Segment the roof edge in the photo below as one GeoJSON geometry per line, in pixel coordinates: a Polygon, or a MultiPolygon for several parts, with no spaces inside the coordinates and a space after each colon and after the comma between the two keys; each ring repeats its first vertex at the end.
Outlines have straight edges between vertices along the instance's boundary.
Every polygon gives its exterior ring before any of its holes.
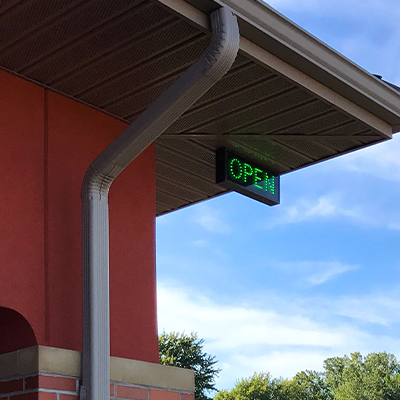
{"type": "MultiPolygon", "coordinates": [[[[378,78],[368,72],[336,51],[300,27],[260,0],[212,0],[219,4],[230,7],[242,21],[256,28],[286,48],[286,52],[275,46],[266,49],[322,83],[358,104],[374,114],[390,123],[393,127],[400,123],[400,95],[396,90],[378,78]],[[305,61],[297,62],[299,56],[305,61]],[[295,53],[298,57],[292,58],[295,53]],[[338,86],[339,81],[343,84],[338,86]],[[287,57],[291,53],[292,57],[287,57]]],[[[240,33],[260,46],[259,40],[255,40],[254,33],[248,26],[240,33]]]]}
{"type": "Polygon", "coordinates": [[[392,87],[354,63],[309,33],[260,0],[156,0],[204,29],[208,30],[208,22],[205,12],[220,6],[229,7],[238,17],[241,35],[245,38],[331,89],[391,125],[393,134],[400,129],[400,94],[392,87]]]}
{"type": "Polygon", "coordinates": [[[268,66],[277,73],[285,77],[322,100],[327,102],[352,118],[355,118],[361,122],[366,124],[378,134],[385,138],[392,138],[393,126],[383,119],[379,117],[345,97],[318,81],[267,51],[263,49],[246,39],[242,38],[240,49],[244,52],[251,58],[256,61],[268,66]]]}

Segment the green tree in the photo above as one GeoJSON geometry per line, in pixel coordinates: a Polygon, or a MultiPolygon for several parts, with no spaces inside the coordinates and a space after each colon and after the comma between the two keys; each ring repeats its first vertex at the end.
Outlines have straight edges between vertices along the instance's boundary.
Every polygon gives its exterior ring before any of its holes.
{"type": "Polygon", "coordinates": [[[255,373],[252,377],[239,380],[234,388],[230,391],[221,391],[216,395],[215,400],[333,400],[330,392],[325,383],[322,375],[312,371],[299,372],[292,380],[273,379],[269,373],[255,373]]]}
{"type": "Polygon", "coordinates": [[[203,346],[204,340],[198,338],[197,334],[193,333],[189,334],[173,332],[169,334],[164,332],[159,338],[159,345],[160,363],[165,365],[176,366],[182,368],[190,369],[194,370],[195,378],[195,400],[207,400],[212,398],[207,396],[210,391],[218,391],[215,387],[215,379],[220,371],[215,365],[217,361],[214,356],[209,355],[203,351],[203,346]]]}
{"type": "Polygon", "coordinates": [[[331,389],[332,391],[336,391],[343,383],[343,372],[345,368],[349,361],[348,355],[347,357],[346,355],[342,357],[335,357],[329,358],[324,361],[325,376],[325,380],[327,384],[331,389]]]}
{"type": "Polygon", "coordinates": [[[397,361],[394,355],[384,352],[379,353],[371,353],[367,357],[363,357],[360,353],[353,353],[349,356],[331,358],[324,361],[324,365],[326,372],[326,381],[331,387],[335,400],[400,400],[400,365],[397,361]]]}
{"type": "Polygon", "coordinates": [[[324,362],[324,371],[320,373],[315,371],[304,371],[297,373],[292,380],[273,379],[269,373],[254,374],[252,377],[239,380],[234,388],[230,391],[221,391],[216,395],[215,400],[400,400],[400,366],[394,355],[384,352],[379,353],[372,353],[365,357],[358,353],[354,353],[349,356],[327,358],[324,362]]]}
{"type": "Polygon", "coordinates": [[[301,394],[301,400],[333,400],[333,395],[331,389],[326,382],[324,374],[314,371],[302,371],[296,374],[292,381],[298,388],[297,392],[301,394]]]}
{"type": "Polygon", "coordinates": [[[229,392],[225,390],[221,391],[215,396],[215,400],[279,400],[279,393],[281,382],[280,380],[273,379],[269,373],[255,373],[252,377],[239,380],[234,388],[229,392]]]}

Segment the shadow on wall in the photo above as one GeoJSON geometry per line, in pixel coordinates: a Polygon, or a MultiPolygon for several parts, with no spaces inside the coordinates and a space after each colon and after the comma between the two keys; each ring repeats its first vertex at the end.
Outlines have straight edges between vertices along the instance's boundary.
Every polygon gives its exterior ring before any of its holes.
{"type": "Polygon", "coordinates": [[[4,307],[0,307],[0,354],[6,353],[29,347],[37,345],[37,341],[33,329],[27,320],[19,313],[9,308],[4,307]]]}

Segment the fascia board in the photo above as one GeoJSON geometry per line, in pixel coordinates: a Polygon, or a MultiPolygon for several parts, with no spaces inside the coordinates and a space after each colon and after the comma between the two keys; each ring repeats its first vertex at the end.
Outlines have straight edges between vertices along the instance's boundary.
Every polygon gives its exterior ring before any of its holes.
{"type": "Polygon", "coordinates": [[[267,65],[271,69],[300,86],[315,96],[333,105],[344,113],[366,124],[386,138],[392,138],[393,126],[384,120],[368,111],[368,110],[351,101],[337,92],[326,86],[272,54],[263,49],[246,39],[242,38],[240,49],[255,61],[267,65]]]}
{"type": "Polygon", "coordinates": [[[367,111],[385,121],[391,125],[393,134],[400,129],[400,95],[396,90],[363,69],[328,46],[286,18],[275,10],[260,0],[157,0],[170,8],[174,8],[179,14],[183,14],[195,23],[207,30],[208,24],[204,13],[219,6],[229,7],[238,17],[241,36],[279,58],[367,111]],[[195,8],[198,12],[189,9],[195,8]],[[195,15],[195,21],[191,17],[195,15]]]}
{"type": "MultiPolygon", "coordinates": [[[[332,104],[346,114],[359,120],[370,126],[384,138],[391,138],[394,130],[394,124],[389,122],[381,113],[375,113],[370,108],[364,107],[358,102],[353,101],[347,96],[315,79],[308,74],[266,50],[252,41],[245,37],[241,36],[240,46],[240,50],[256,62],[263,64],[277,73],[289,79],[317,97],[332,104]]],[[[183,0],[156,0],[160,3],[193,23],[197,26],[205,30],[209,30],[209,24],[207,16],[204,12],[192,6],[183,0]]],[[[253,0],[251,1],[239,0],[215,0],[232,8],[233,2],[242,3],[257,3],[253,0]]],[[[389,89],[389,94],[393,91],[400,105],[400,95],[386,85],[378,81],[378,86],[383,86],[383,90],[389,89]]],[[[272,10],[280,18],[284,18],[288,24],[293,25],[292,23],[272,10]]],[[[400,108],[399,111],[399,116],[396,121],[400,125],[400,108]]],[[[295,27],[305,33],[300,28],[295,27]]],[[[360,70],[368,75],[365,71],[360,70]]],[[[322,46],[326,46],[319,42],[322,46]]]]}

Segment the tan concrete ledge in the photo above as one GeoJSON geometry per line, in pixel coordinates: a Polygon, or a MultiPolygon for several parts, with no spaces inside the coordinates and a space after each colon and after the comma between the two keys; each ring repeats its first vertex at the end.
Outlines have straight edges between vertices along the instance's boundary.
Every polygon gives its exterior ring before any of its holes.
{"type": "MultiPolygon", "coordinates": [[[[0,355],[0,379],[5,379],[17,376],[32,374],[40,372],[79,377],[81,376],[81,352],[43,346],[36,346],[0,355]]],[[[194,372],[191,370],[134,360],[116,357],[111,357],[111,381],[115,381],[123,383],[140,385],[166,389],[183,391],[194,392],[194,372]]]]}

